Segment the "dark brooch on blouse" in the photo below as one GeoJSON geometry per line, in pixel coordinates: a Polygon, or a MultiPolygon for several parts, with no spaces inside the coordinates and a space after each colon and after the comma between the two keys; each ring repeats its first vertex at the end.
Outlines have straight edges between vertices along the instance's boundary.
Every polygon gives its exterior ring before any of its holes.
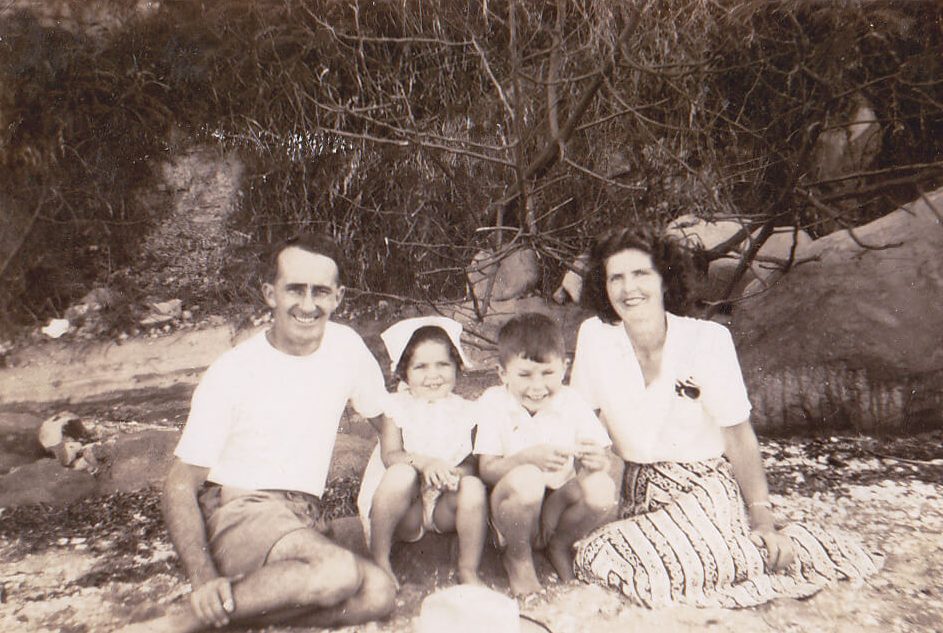
{"type": "Polygon", "coordinates": [[[695,400],[699,398],[701,391],[699,386],[690,378],[683,380],[677,380],[674,386],[676,393],[679,397],[686,397],[695,400]]]}

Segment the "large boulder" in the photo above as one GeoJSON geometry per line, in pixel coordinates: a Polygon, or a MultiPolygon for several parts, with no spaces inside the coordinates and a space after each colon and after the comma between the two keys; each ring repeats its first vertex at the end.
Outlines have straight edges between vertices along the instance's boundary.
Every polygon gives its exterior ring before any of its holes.
{"type": "Polygon", "coordinates": [[[803,247],[809,245],[813,240],[806,231],[789,226],[775,228],[773,232],[760,247],[749,267],[733,286],[729,297],[725,296],[726,291],[732,280],[740,263],[742,252],[750,248],[762,229],[755,230],[748,239],[740,243],[731,254],[710,262],[706,280],[700,287],[700,298],[709,301],[718,301],[739,298],[754,280],[760,280],[764,286],[779,275],[789,263],[795,264],[798,260],[797,255],[803,247]]]}
{"type": "Polygon", "coordinates": [[[705,250],[710,250],[733,238],[743,227],[743,222],[736,220],[708,220],[692,214],[683,214],[672,221],[665,229],[665,234],[678,240],[690,248],[697,248],[705,250]]]}
{"type": "Polygon", "coordinates": [[[581,300],[584,276],[588,272],[590,255],[587,253],[583,253],[576,258],[564,274],[559,286],[552,296],[554,301],[559,304],[564,304],[568,302],[579,304],[581,300]]]}
{"type": "Polygon", "coordinates": [[[524,296],[536,287],[540,280],[540,270],[537,255],[533,249],[515,248],[501,250],[496,254],[487,250],[477,253],[468,269],[468,278],[475,296],[480,302],[489,296],[488,289],[491,284],[490,301],[500,301],[512,299],[524,296]]]}
{"type": "Polygon", "coordinates": [[[859,431],[909,432],[943,423],[943,321],[940,317],[943,290],[943,189],[851,232],[842,230],[797,248],[796,256],[802,263],[767,288],[757,279],[746,290],[747,299],[735,306],[732,323],[759,428],[787,432],[812,429],[850,428],[859,431]]]}

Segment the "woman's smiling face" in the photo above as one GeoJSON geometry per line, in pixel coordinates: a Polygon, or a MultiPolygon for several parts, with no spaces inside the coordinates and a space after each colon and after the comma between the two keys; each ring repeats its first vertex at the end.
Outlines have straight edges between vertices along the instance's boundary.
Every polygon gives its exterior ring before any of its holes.
{"type": "Polygon", "coordinates": [[[654,265],[651,255],[638,249],[626,249],[613,254],[606,260],[605,269],[606,292],[612,307],[623,322],[634,320],[643,317],[657,316],[664,312],[662,279],[654,265]]]}

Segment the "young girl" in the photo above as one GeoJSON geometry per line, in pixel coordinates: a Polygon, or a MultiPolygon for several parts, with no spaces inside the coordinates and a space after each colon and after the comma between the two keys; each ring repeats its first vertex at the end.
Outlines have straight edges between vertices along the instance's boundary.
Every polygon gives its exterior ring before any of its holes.
{"type": "Polygon", "coordinates": [[[487,517],[487,497],[484,485],[476,476],[476,464],[472,455],[472,431],[476,424],[472,403],[453,393],[457,375],[463,364],[467,365],[460,343],[461,324],[444,317],[420,317],[399,321],[381,334],[390,356],[395,373],[402,381],[397,393],[391,394],[380,432],[380,442],[369,461],[358,498],[358,508],[373,560],[395,578],[389,561],[393,541],[417,542],[427,530],[442,533],[457,532],[459,547],[458,574],[461,583],[480,584],[478,572],[486,531],[487,517]]]}

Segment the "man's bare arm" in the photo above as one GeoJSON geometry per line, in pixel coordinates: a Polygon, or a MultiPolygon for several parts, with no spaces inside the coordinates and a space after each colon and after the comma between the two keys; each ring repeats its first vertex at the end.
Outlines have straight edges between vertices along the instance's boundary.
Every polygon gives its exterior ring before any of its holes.
{"type": "Polygon", "coordinates": [[[166,481],[163,500],[164,519],[173,544],[190,580],[192,589],[190,604],[193,614],[205,625],[219,627],[228,625],[235,605],[231,578],[221,577],[211,557],[208,546],[205,522],[198,501],[198,493],[208,474],[208,469],[188,464],[177,459],[172,465],[166,481]]]}
{"type": "Polygon", "coordinates": [[[190,465],[177,459],[170,468],[165,484],[162,505],[165,523],[172,541],[192,585],[196,588],[219,576],[218,572],[209,552],[204,519],[199,506],[197,495],[208,474],[207,468],[190,465]]]}

